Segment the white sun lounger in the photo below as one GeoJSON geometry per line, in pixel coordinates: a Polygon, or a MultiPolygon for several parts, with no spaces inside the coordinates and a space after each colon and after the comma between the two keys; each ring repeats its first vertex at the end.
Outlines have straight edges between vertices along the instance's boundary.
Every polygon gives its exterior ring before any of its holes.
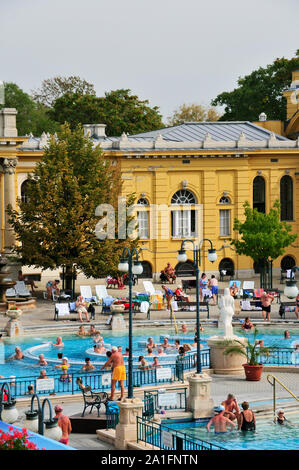
{"type": "Polygon", "coordinates": [[[254,281],[243,281],[243,290],[254,290],[254,281]]]}
{"type": "Polygon", "coordinates": [[[12,297],[16,297],[17,295],[16,290],[13,288],[9,288],[11,289],[7,289],[6,292],[6,298],[12,297]]]}
{"type": "Polygon", "coordinates": [[[84,300],[89,302],[94,301],[96,301],[96,298],[92,295],[92,291],[90,286],[80,286],[80,291],[81,295],[84,299],[84,300]]]}
{"type": "Polygon", "coordinates": [[[104,298],[109,297],[107,290],[105,285],[96,285],[95,288],[97,300],[102,300],[104,298]]]}
{"type": "Polygon", "coordinates": [[[17,281],[15,285],[15,290],[18,296],[19,295],[21,297],[30,297],[31,295],[30,291],[26,288],[24,281],[17,281]]]}
{"type": "Polygon", "coordinates": [[[150,294],[155,294],[156,290],[153,285],[151,281],[143,281],[144,288],[147,293],[150,294]]]}

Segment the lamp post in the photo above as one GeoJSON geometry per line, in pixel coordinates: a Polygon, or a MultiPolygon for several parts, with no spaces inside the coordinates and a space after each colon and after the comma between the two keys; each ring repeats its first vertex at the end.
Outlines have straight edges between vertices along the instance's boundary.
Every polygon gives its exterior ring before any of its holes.
{"type": "Polygon", "coordinates": [[[142,274],[143,270],[142,264],[138,259],[138,252],[136,248],[128,249],[130,248],[125,247],[123,251],[122,256],[120,262],[118,266],[118,270],[122,272],[129,272],[129,346],[128,369],[128,398],[133,398],[133,347],[132,343],[133,329],[132,300],[133,275],[138,275],[142,274]],[[133,261],[134,254],[136,259],[133,261]]]}
{"type": "Polygon", "coordinates": [[[41,404],[38,394],[33,394],[31,400],[31,405],[30,410],[25,412],[26,417],[25,426],[28,429],[34,432],[38,432],[40,435],[44,435],[49,438],[59,441],[62,437],[62,433],[61,429],[58,425],[58,420],[54,417],[50,400],[47,398],[44,399],[42,405],[41,404]],[[49,419],[45,420],[44,415],[44,410],[47,403],[49,410],[49,419]],[[33,408],[35,398],[37,400],[38,410],[33,408]],[[43,429],[45,425],[46,429],[43,429]]]}
{"type": "Polygon", "coordinates": [[[210,262],[214,262],[217,260],[217,256],[216,251],[213,247],[211,240],[205,238],[200,241],[199,246],[196,246],[193,240],[186,239],[182,241],[180,250],[179,250],[177,258],[179,262],[183,262],[183,263],[187,261],[187,256],[185,246],[186,243],[190,242],[193,246],[193,253],[195,269],[196,277],[196,324],[197,346],[197,374],[200,374],[202,370],[201,362],[200,349],[200,310],[199,287],[199,267],[201,263],[201,257],[200,250],[201,252],[201,247],[204,241],[208,241],[212,247],[208,251],[208,259],[210,262]]]}
{"type": "Polygon", "coordinates": [[[0,398],[0,420],[1,420],[7,423],[12,424],[18,419],[18,412],[15,405],[16,405],[16,401],[11,395],[11,391],[9,383],[5,382],[4,382],[1,387],[0,398]],[[4,394],[8,395],[7,396],[7,400],[5,402],[4,399],[4,394]]]}

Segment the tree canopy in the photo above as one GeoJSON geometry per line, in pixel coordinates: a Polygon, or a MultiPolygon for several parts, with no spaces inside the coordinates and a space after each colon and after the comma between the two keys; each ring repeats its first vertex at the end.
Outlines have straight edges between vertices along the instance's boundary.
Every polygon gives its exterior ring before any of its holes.
{"type": "Polygon", "coordinates": [[[245,255],[252,258],[255,262],[273,260],[284,254],[286,248],[297,239],[297,234],[291,233],[292,229],[292,225],[280,221],[280,204],[277,200],[268,213],[263,213],[251,208],[247,200],[244,204],[245,221],[243,222],[235,218],[233,230],[239,233],[240,239],[231,240],[231,244],[235,247],[237,254],[241,255],[245,255]]]}
{"type": "Polygon", "coordinates": [[[283,57],[275,59],[273,63],[264,67],[260,67],[248,75],[238,78],[238,87],[231,91],[226,91],[219,94],[211,103],[214,106],[224,106],[224,113],[219,120],[225,121],[245,120],[252,121],[257,121],[261,112],[265,112],[269,120],[286,120],[286,99],[282,96],[282,92],[285,87],[289,86],[291,82],[292,72],[299,67],[299,49],[295,57],[288,59],[283,57]]]}
{"type": "Polygon", "coordinates": [[[158,106],[150,107],[148,100],[141,100],[128,89],[121,89],[108,92],[106,92],[104,97],[98,97],[94,95],[77,93],[67,93],[55,100],[53,106],[49,111],[49,116],[54,120],[61,123],[69,122],[72,129],[79,123],[85,124],[96,123],[102,123],[106,124],[106,132],[108,136],[118,136],[125,132],[129,134],[144,132],[164,127],[158,106]]]}
{"type": "Polygon", "coordinates": [[[0,108],[7,107],[16,108],[18,112],[16,120],[19,135],[25,135],[31,132],[35,135],[41,135],[43,131],[53,133],[58,130],[59,124],[53,121],[48,115],[46,109],[42,104],[34,102],[30,95],[25,92],[14,83],[10,82],[4,83],[5,97],[5,101],[4,105],[0,105],[0,108]]]}
{"type": "Polygon", "coordinates": [[[220,115],[215,107],[192,103],[193,104],[182,104],[179,108],[174,110],[173,114],[169,117],[168,117],[167,121],[170,126],[173,126],[181,124],[184,122],[189,122],[212,121],[216,121],[220,119],[220,115]]]}
{"type": "Polygon", "coordinates": [[[44,106],[51,107],[55,101],[57,99],[67,93],[77,93],[80,95],[95,95],[94,85],[81,78],[77,76],[64,77],[58,76],[49,79],[43,80],[42,84],[40,88],[32,91],[33,100],[44,105],[44,106]]]}
{"type": "MultiPolygon", "coordinates": [[[[115,209],[117,222],[117,199],[121,192],[122,181],[119,167],[104,158],[99,147],[93,147],[92,142],[85,136],[81,125],[73,130],[66,124],[59,130],[57,139],[52,137],[41,161],[37,164],[33,174],[29,176],[27,187],[27,202],[18,200],[19,206],[16,210],[8,209],[11,224],[16,234],[16,239],[21,243],[14,249],[21,257],[23,264],[30,265],[44,269],[54,269],[60,266],[75,267],[80,270],[88,277],[100,277],[116,271],[124,244],[133,243],[129,240],[108,239],[100,240],[95,236],[95,228],[100,219],[95,215],[96,207],[102,204],[111,204],[115,209]]],[[[134,194],[128,197],[128,205],[133,204],[134,194]]]]}

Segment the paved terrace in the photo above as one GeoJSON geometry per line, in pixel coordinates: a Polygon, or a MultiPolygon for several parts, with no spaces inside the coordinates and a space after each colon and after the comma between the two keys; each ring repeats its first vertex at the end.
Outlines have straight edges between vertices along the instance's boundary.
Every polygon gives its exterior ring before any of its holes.
{"type": "MultiPolygon", "coordinates": [[[[54,301],[43,300],[43,291],[38,289],[34,295],[37,299],[36,308],[24,309],[21,319],[26,335],[26,328],[29,334],[29,329],[33,327],[52,327],[58,330],[70,326],[73,328],[79,327],[79,321],[61,319],[59,322],[54,322],[54,301]]],[[[165,310],[151,310],[151,322],[162,321],[169,322],[169,311],[165,310]]],[[[262,316],[261,311],[252,311],[250,312],[242,311],[235,316],[243,320],[248,315],[253,320],[262,321],[262,316]]],[[[178,324],[186,320],[195,321],[196,312],[179,312],[175,313],[178,324]]],[[[115,288],[107,289],[109,295],[116,297],[128,297],[128,285],[124,289],[120,290],[115,288]]],[[[100,326],[104,324],[107,319],[107,315],[100,315],[101,307],[96,306],[96,319],[92,322],[100,326]]],[[[279,309],[279,304],[274,300],[271,311],[271,320],[282,320],[278,313],[279,309]]],[[[219,310],[218,306],[210,306],[210,319],[215,320],[219,319],[219,310]]],[[[86,280],[80,285],[89,285],[93,287],[96,284],[105,284],[105,280],[86,280]]],[[[133,320],[137,324],[141,321],[146,323],[146,315],[142,313],[137,313],[133,320]]],[[[274,278],[273,287],[278,289],[283,293],[284,288],[284,284],[279,284],[279,278],[274,278]]],[[[299,322],[296,318],[294,312],[289,312],[286,316],[287,321],[299,322]]],[[[0,330],[3,330],[7,322],[7,318],[0,314],[0,330]]],[[[145,290],[140,279],[137,286],[133,286],[133,291],[140,292],[145,290]]],[[[219,283],[220,294],[223,293],[223,288],[228,287],[229,281],[219,283]]],[[[259,277],[257,276],[251,279],[255,281],[255,286],[259,288],[259,277]]],[[[190,299],[195,302],[195,291],[191,290],[190,299]]],[[[204,311],[200,316],[203,321],[208,317],[204,311]]],[[[162,291],[160,283],[154,284],[157,290],[162,291]]],[[[289,300],[282,294],[281,299],[283,302],[289,300]]],[[[76,286],[78,293],[80,284],[78,282],[76,286]]],[[[128,313],[125,313],[125,318],[128,319],[128,313]]],[[[171,288],[176,285],[167,284],[171,288]]],[[[180,279],[176,282],[179,286],[180,279]]],[[[36,284],[40,287],[41,282],[36,284]]]]}

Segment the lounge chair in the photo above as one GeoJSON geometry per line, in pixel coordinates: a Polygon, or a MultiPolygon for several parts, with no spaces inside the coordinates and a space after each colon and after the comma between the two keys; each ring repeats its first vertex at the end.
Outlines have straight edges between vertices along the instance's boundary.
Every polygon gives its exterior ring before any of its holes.
{"type": "Polygon", "coordinates": [[[76,307],[76,302],[70,303],[64,302],[66,303],[56,303],[55,306],[54,320],[58,321],[60,318],[67,319],[72,315],[70,314],[77,314],[76,307]]]}
{"type": "Polygon", "coordinates": [[[13,288],[9,288],[11,289],[7,289],[6,292],[6,298],[17,297],[17,294],[15,289],[13,288]]]}
{"type": "Polygon", "coordinates": [[[81,295],[84,299],[85,301],[90,302],[96,302],[96,296],[95,298],[92,294],[92,291],[90,286],[80,286],[80,291],[81,295]]]}
{"type": "Polygon", "coordinates": [[[243,281],[243,299],[245,296],[250,297],[254,297],[254,289],[255,289],[254,285],[254,281],[243,281]]]}
{"type": "Polygon", "coordinates": [[[147,293],[150,294],[155,294],[156,290],[153,285],[151,281],[143,281],[144,288],[147,293]]]}
{"type": "Polygon", "coordinates": [[[15,285],[15,290],[18,296],[21,297],[31,297],[31,295],[30,291],[26,288],[25,283],[24,281],[17,281],[15,285]]]}
{"type": "Polygon", "coordinates": [[[99,302],[101,302],[103,298],[109,297],[107,290],[105,285],[96,285],[95,288],[96,293],[96,297],[99,302]]]}

